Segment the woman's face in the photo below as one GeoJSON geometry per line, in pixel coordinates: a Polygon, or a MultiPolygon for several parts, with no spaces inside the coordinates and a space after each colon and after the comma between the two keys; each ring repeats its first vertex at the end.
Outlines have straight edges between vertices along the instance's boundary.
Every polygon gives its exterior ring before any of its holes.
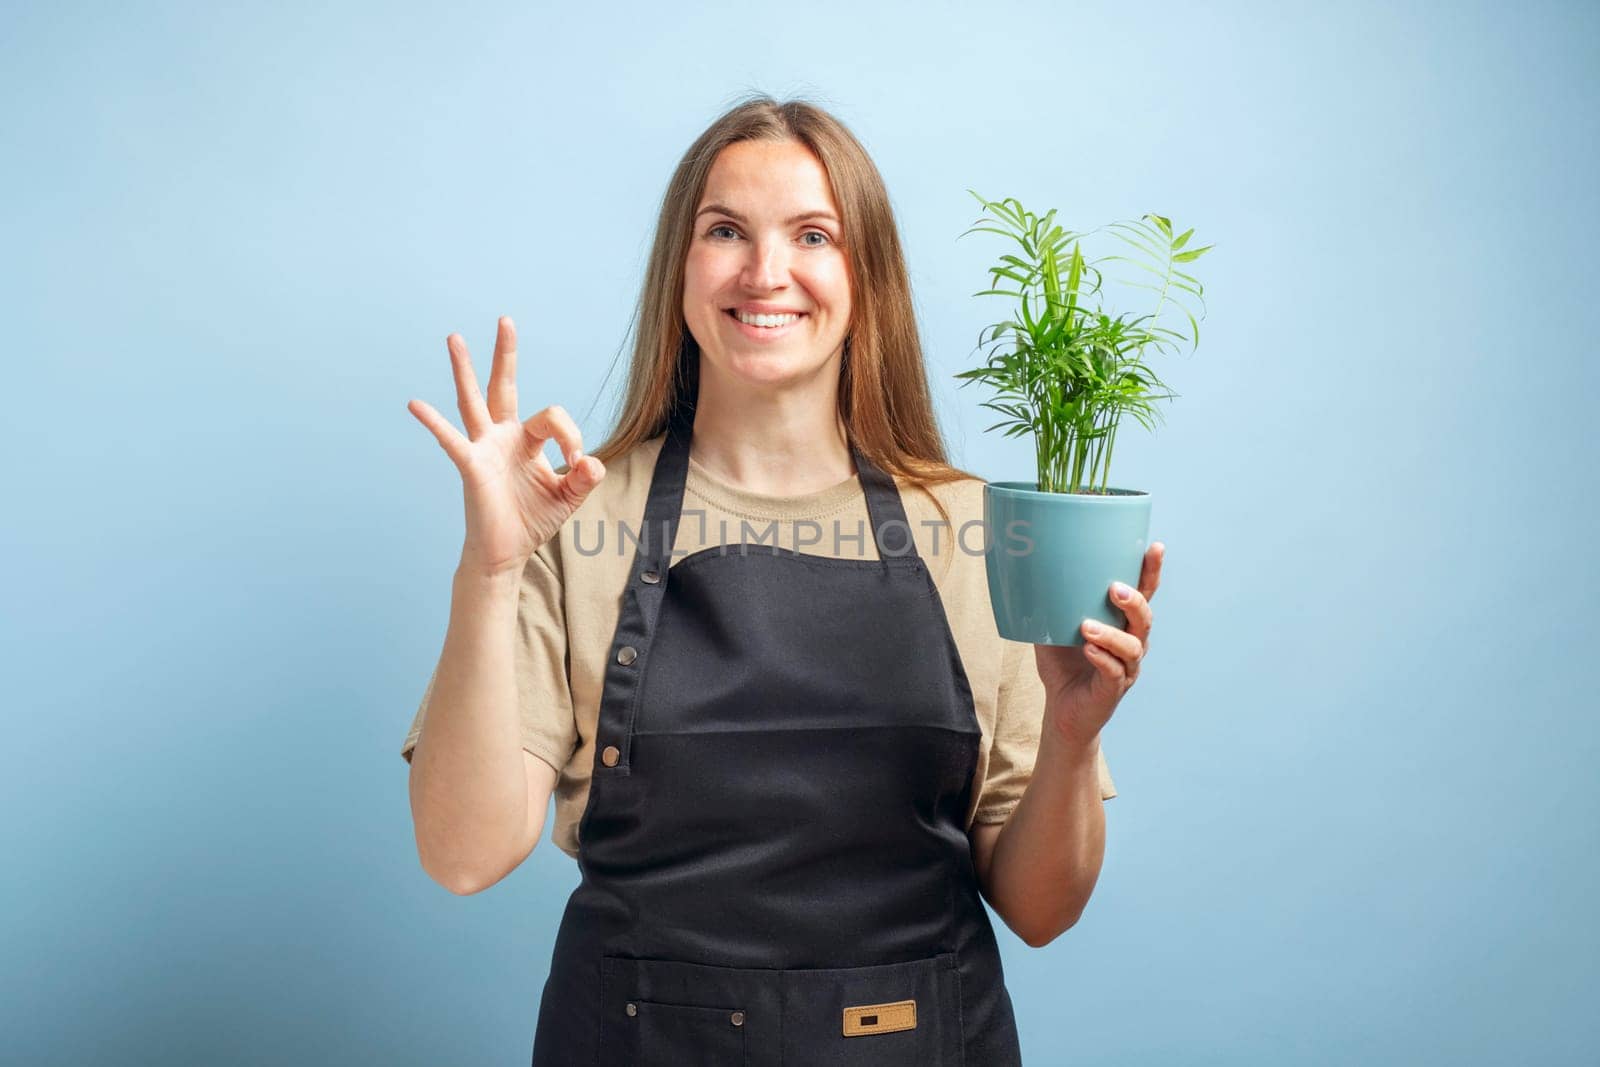
{"type": "Polygon", "coordinates": [[[712,167],[697,211],[686,267],[683,308],[686,324],[701,349],[701,376],[724,375],[750,385],[783,386],[823,373],[838,374],[838,359],[851,317],[851,291],[839,214],[824,168],[812,153],[799,143],[743,141],[722,148],[712,167]],[[799,318],[778,327],[741,324],[734,311],[798,312],[799,318]]]}

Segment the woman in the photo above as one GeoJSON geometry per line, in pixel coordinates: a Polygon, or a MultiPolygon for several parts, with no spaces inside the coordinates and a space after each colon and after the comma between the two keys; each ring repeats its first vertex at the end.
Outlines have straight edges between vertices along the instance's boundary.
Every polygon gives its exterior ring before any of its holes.
{"type": "Polygon", "coordinates": [[[465,437],[423,401],[410,406],[463,474],[467,529],[444,650],[405,744],[419,854],[426,871],[455,892],[477,892],[514,869],[535,846],[554,790],[557,844],[577,858],[583,875],[561,921],[536,1028],[534,1064],[1018,1064],[1019,1040],[995,942],[979,893],[1028,944],[1043,945],[1077,920],[1099,874],[1105,837],[1101,800],[1115,794],[1098,737],[1144,656],[1161,553],[1152,545],[1139,589],[1120,601],[1130,628],[1088,632],[1084,648],[1005,643],[995,632],[981,556],[981,481],[948,465],[932,413],[904,264],[887,195],[867,153],[839,122],[813,106],[758,97],[721,116],[683,157],[666,194],[642,298],[640,331],[619,423],[607,444],[586,455],[575,422],[556,405],[518,422],[513,324],[502,318],[486,398],[481,397],[461,338],[448,339],[465,437]],[[568,464],[553,470],[541,450],[556,441],[568,464]]]}

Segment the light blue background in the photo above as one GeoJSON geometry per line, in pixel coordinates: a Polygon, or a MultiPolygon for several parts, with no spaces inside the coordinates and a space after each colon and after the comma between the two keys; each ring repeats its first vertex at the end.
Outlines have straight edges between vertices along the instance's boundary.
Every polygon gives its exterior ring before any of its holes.
{"type": "Polygon", "coordinates": [[[1146,671],[1102,736],[1121,794],[1109,803],[1106,865],[1083,921],[1041,951],[1000,930],[1028,1064],[1579,1064],[1600,1059],[1594,593],[1597,176],[1600,10],[1591,3],[1480,4],[814,4],[798,5],[254,5],[8,5],[0,18],[0,216],[5,334],[5,736],[0,804],[0,1002],[9,1054],[25,1064],[525,1064],[552,939],[577,867],[547,841],[507,880],[476,897],[451,896],[417,866],[399,746],[441,644],[463,524],[458,475],[405,404],[421,396],[455,417],[444,336],[460,330],[486,378],[496,315],[518,320],[524,412],[559,401],[602,437],[661,192],[677,157],[712,118],[750,89],[814,99],[851,125],[883,170],[903,232],[939,407],[956,461],[994,480],[1028,476],[1029,446],[984,435],[983,395],[953,383],[1001,302],[976,298],[999,239],[955,237],[977,217],[966,187],[1047,208],[1078,229],[1158,210],[1218,248],[1196,264],[1211,307],[1197,352],[1158,365],[1178,398],[1159,432],[1120,434],[1112,480],[1154,493],[1153,535],[1170,549],[1146,671]]]}

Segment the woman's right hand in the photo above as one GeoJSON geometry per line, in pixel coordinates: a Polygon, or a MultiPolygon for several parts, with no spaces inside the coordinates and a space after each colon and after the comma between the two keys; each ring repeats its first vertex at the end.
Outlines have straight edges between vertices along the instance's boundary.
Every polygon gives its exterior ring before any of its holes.
{"type": "Polygon", "coordinates": [[[509,316],[500,318],[486,402],[480,391],[464,341],[457,333],[446,338],[456,385],[458,408],[468,435],[464,437],[430,405],[419,399],[409,400],[408,409],[431,432],[462,475],[466,509],[466,535],[461,566],[491,576],[520,570],[537,549],[550,539],[606,474],[598,458],[583,455],[579,429],[565,410],[554,404],[521,421],[517,420],[515,328],[509,316]],[[558,474],[544,455],[544,444],[554,437],[570,468],[565,475],[558,474]]]}

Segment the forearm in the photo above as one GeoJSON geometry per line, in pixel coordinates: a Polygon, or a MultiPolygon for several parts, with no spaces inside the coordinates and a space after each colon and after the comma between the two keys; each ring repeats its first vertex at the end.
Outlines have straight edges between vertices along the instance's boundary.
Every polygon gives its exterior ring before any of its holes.
{"type": "Polygon", "coordinates": [[[1099,736],[1087,745],[1069,742],[1049,726],[1052,716],[1047,712],[1031,782],[996,839],[986,889],[991,905],[1013,931],[1034,948],[1048,943],[1076,922],[1090,898],[1102,866],[1105,841],[1105,822],[1098,778],[1099,736]]]}
{"type": "Polygon", "coordinates": [[[526,829],[528,796],[521,744],[514,665],[514,645],[520,578],[518,570],[492,577],[458,568],[453,578],[451,616],[421,734],[413,751],[409,790],[419,857],[426,873],[456,893],[472,892],[503,877],[526,829]]]}

